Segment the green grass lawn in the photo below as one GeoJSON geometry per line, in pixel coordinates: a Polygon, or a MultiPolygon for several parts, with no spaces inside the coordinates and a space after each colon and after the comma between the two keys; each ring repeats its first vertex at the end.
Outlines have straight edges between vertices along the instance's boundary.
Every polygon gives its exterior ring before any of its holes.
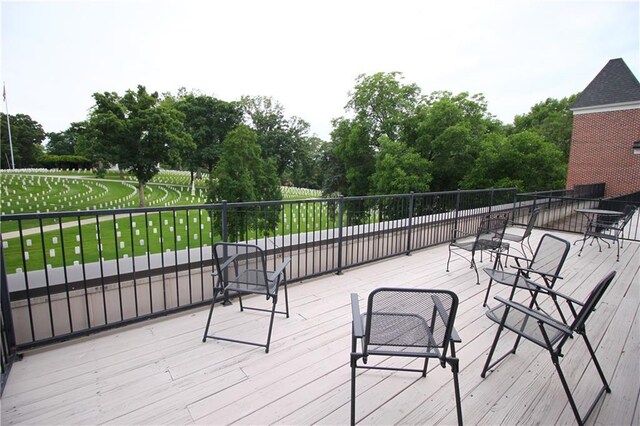
{"type": "MultiPolygon", "coordinates": [[[[207,246],[221,239],[219,230],[215,228],[208,212],[200,209],[177,209],[173,211],[126,215],[118,218],[111,214],[101,214],[98,226],[94,215],[78,218],[29,219],[21,221],[23,238],[3,238],[5,262],[8,273],[24,270],[32,271],[52,267],[120,258],[207,246]],[[38,232],[26,235],[33,228],[38,232]],[[39,233],[41,225],[46,232],[39,233]]],[[[4,214],[70,211],[88,211],[138,207],[137,183],[129,179],[121,181],[115,172],[106,179],[96,179],[88,173],[34,175],[17,173],[0,173],[1,202],[0,211],[4,214]]],[[[192,197],[188,184],[189,176],[181,172],[160,174],[144,188],[147,207],[203,205],[205,192],[201,181],[192,197]]],[[[314,202],[285,204],[280,211],[276,230],[271,230],[274,235],[288,235],[325,229],[336,226],[328,217],[324,203],[314,202]]],[[[282,188],[288,199],[300,199],[318,196],[320,192],[298,188],[282,188]]],[[[2,234],[19,230],[18,221],[2,221],[2,234]]],[[[250,228],[245,230],[245,238],[254,238],[265,234],[250,228]]]]}

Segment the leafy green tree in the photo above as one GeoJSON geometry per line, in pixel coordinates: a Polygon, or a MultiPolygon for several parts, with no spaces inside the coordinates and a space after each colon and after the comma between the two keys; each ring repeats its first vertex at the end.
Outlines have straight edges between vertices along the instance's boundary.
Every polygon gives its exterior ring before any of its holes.
{"type": "Polygon", "coordinates": [[[94,94],[96,103],[90,115],[89,124],[95,133],[94,148],[100,150],[100,155],[114,163],[118,163],[121,170],[128,170],[137,178],[140,206],[144,206],[144,185],[158,173],[160,163],[172,163],[188,147],[196,149],[189,134],[183,131],[183,123],[184,115],[170,105],[161,103],[159,96],[156,92],[149,94],[144,86],[138,86],[136,91],[129,90],[121,97],[114,93],[94,94]]]}
{"type": "Polygon", "coordinates": [[[333,124],[334,129],[331,135],[333,142],[333,154],[342,164],[345,174],[344,179],[336,179],[336,183],[342,183],[340,187],[333,188],[335,192],[339,192],[348,196],[367,195],[370,193],[371,185],[370,176],[375,172],[375,153],[374,148],[370,143],[370,139],[368,127],[360,121],[353,121],[346,119],[336,119],[333,124]]]}
{"type": "MultiPolygon", "coordinates": [[[[26,114],[18,114],[14,115],[9,115],[11,130],[11,140],[13,147],[13,152],[15,167],[20,168],[37,167],[38,158],[43,154],[42,142],[45,140],[46,135],[41,125],[26,114]]],[[[0,160],[1,168],[6,169],[11,168],[11,155],[6,115],[0,112],[0,152],[2,153],[0,160]]]]}
{"type": "Polygon", "coordinates": [[[184,114],[184,128],[191,136],[196,146],[196,150],[188,149],[182,153],[181,158],[184,165],[191,173],[191,178],[200,167],[204,167],[210,174],[220,157],[223,142],[227,134],[242,122],[242,112],[238,103],[234,102],[226,102],[213,97],[192,92],[183,94],[176,99],[175,107],[184,114]]]}
{"type": "Polygon", "coordinates": [[[262,157],[275,160],[278,175],[282,178],[296,166],[300,159],[299,155],[304,147],[304,140],[309,130],[309,125],[306,121],[294,116],[286,118],[284,112],[284,107],[271,97],[257,96],[253,97],[243,96],[240,102],[245,116],[245,120],[255,131],[257,135],[257,142],[262,148],[262,157]]]}
{"type": "Polygon", "coordinates": [[[323,169],[322,163],[326,142],[317,137],[314,136],[310,137],[304,137],[300,139],[300,145],[296,156],[297,158],[291,169],[290,180],[295,186],[301,187],[318,189],[322,188],[323,169]]]}
{"type": "Polygon", "coordinates": [[[387,73],[379,72],[372,75],[361,74],[356,79],[356,84],[353,92],[349,92],[350,98],[344,110],[354,112],[356,121],[366,123],[372,142],[377,143],[378,138],[384,134],[394,141],[398,138],[401,126],[406,117],[412,114],[419,100],[420,94],[420,88],[415,84],[402,84],[403,77],[401,72],[393,72],[387,73]]]}
{"type": "Polygon", "coordinates": [[[537,133],[532,131],[526,131],[507,136],[492,134],[485,138],[481,152],[474,165],[462,183],[462,187],[466,189],[516,186],[519,191],[536,191],[563,188],[566,180],[567,167],[560,149],[537,133]]]}
{"type": "Polygon", "coordinates": [[[562,151],[564,160],[568,163],[573,123],[573,114],[569,108],[579,94],[575,94],[558,100],[558,99],[549,98],[533,106],[527,114],[515,116],[512,133],[518,133],[528,130],[535,131],[554,144],[562,151]]]}
{"type": "Polygon", "coordinates": [[[406,121],[403,133],[408,145],[416,150],[422,157],[431,162],[433,179],[430,189],[437,191],[457,189],[466,174],[471,168],[480,152],[482,140],[487,133],[502,132],[501,124],[488,113],[486,101],[482,95],[469,96],[466,92],[455,95],[449,92],[434,92],[427,99],[425,103],[417,108],[416,114],[406,121]]]}
{"type": "Polygon", "coordinates": [[[376,160],[375,171],[371,177],[373,189],[376,194],[385,194],[419,192],[425,192],[429,191],[429,185],[432,179],[430,171],[432,165],[412,149],[408,147],[404,143],[392,141],[386,136],[381,136],[380,141],[380,151],[377,156],[376,160]]]}
{"type": "Polygon", "coordinates": [[[86,132],[86,128],[87,124],[85,120],[81,122],[75,122],[70,124],[69,128],[61,132],[51,132],[47,134],[48,140],[46,148],[47,154],[54,155],[74,155],[78,154],[77,149],[79,141],[83,138],[86,132]]]}
{"type": "MultiPolygon", "coordinates": [[[[266,201],[282,199],[279,178],[273,161],[268,161],[261,158],[261,148],[258,144],[256,132],[245,125],[240,125],[228,134],[223,143],[220,159],[210,178],[209,197],[209,202],[220,202],[224,200],[232,202],[266,201]]],[[[277,208],[265,208],[256,221],[248,219],[249,211],[235,212],[228,217],[228,230],[230,239],[235,240],[243,236],[243,231],[256,224],[266,233],[274,228],[277,218],[277,208]]]]}

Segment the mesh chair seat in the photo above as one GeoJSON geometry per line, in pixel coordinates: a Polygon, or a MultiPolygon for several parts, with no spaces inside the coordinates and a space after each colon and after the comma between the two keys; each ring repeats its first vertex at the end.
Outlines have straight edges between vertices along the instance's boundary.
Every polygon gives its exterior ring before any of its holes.
{"type": "MultiPolygon", "coordinates": [[[[230,281],[226,289],[234,291],[255,294],[273,294],[277,292],[277,284],[275,280],[269,280],[267,279],[265,284],[265,271],[257,269],[250,269],[241,272],[233,281],[230,281]]],[[[266,276],[273,274],[273,271],[266,271],[266,276]]]]}
{"type": "MultiPolygon", "coordinates": [[[[541,326],[537,321],[523,312],[511,309],[503,326],[508,329],[519,334],[526,335],[526,338],[543,347],[547,347],[542,333],[541,326]]],[[[506,305],[500,304],[494,308],[487,310],[486,316],[493,321],[500,324],[506,309],[506,305]]],[[[556,344],[565,334],[557,329],[542,323],[542,325],[552,345],[556,344]]]]}
{"type": "Polygon", "coordinates": [[[536,285],[530,283],[530,281],[523,276],[519,275],[518,273],[514,273],[502,270],[488,268],[484,268],[484,270],[489,276],[491,280],[510,286],[516,286],[517,288],[524,289],[534,290],[538,288],[536,285]]]}

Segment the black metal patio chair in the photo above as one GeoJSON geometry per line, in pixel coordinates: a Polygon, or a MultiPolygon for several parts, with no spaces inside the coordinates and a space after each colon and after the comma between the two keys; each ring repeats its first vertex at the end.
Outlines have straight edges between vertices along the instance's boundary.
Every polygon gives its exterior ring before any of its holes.
{"type": "Polygon", "coordinates": [[[268,270],[266,258],[262,249],[255,245],[238,243],[218,243],[213,246],[214,261],[216,269],[213,297],[202,341],[204,342],[209,338],[264,347],[268,354],[275,314],[285,314],[289,319],[289,312],[287,288],[286,267],[291,259],[286,258],[272,271],[268,270]],[[271,314],[266,344],[252,342],[209,334],[216,298],[219,294],[229,291],[237,293],[241,311],[246,309],[259,311],[270,312],[271,314]],[[256,294],[264,295],[272,304],[271,309],[266,309],[244,306],[241,295],[256,294]],[[277,311],[276,307],[278,300],[278,293],[280,285],[284,286],[285,311],[277,311]]]}
{"type": "Polygon", "coordinates": [[[596,240],[598,244],[600,253],[602,250],[600,240],[604,241],[610,249],[609,241],[617,245],[617,261],[619,261],[621,244],[624,240],[623,235],[624,230],[631,220],[636,211],[636,207],[632,205],[625,205],[624,214],[621,218],[604,215],[598,216],[595,221],[589,224],[582,241],[582,245],[578,255],[580,256],[584,248],[585,243],[587,238],[592,237],[590,245],[596,240]]]}
{"type": "Polygon", "coordinates": [[[540,212],[540,209],[534,209],[531,213],[523,233],[512,233],[504,232],[503,239],[511,242],[520,243],[521,252],[524,257],[527,257],[525,251],[525,242],[530,254],[533,254],[533,250],[530,244],[530,239],[531,233],[535,225],[538,216],[540,212]]]}
{"type": "Polygon", "coordinates": [[[538,310],[533,310],[528,307],[513,301],[495,297],[501,303],[496,307],[487,311],[487,317],[498,325],[498,329],[481,374],[482,379],[486,376],[487,371],[506,358],[509,354],[515,353],[521,338],[529,341],[547,350],[559,376],[573,412],[577,420],[578,424],[582,425],[592,412],[597,403],[605,392],[610,393],[610,388],[598,361],[594,350],[586,334],[585,324],[594,310],[598,302],[612,281],[616,273],[612,271],[596,285],[584,303],[550,289],[545,289],[545,292],[553,293],[556,297],[566,302],[574,318],[571,324],[567,325],[538,310]],[[584,417],[580,415],[570,388],[563,373],[560,362],[565,344],[575,333],[582,337],[603,385],[584,417]],[[513,331],[518,336],[512,349],[492,363],[492,359],[503,329],[513,331]]]}
{"type": "Polygon", "coordinates": [[[470,262],[470,269],[474,269],[476,276],[478,286],[479,284],[479,276],[475,259],[478,251],[482,257],[482,251],[488,251],[494,254],[503,251],[508,251],[510,244],[502,242],[508,219],[508,214],[498,214],[494,215],[488,215],[483,218],[475,234],[471,234],[455,229],[452,231],[452,240],[448,247],[449,251],[447,263],[446,272],[449,272],[449,266],[452,252],[470,262]],[[456,250],[466,251],[472,256],[468,259],[456,250]]]}
{"type": "Polygon", "coordinates": [[[570,249],[570,242],[548,233],[542,236],[532,258],[528,259],[508,254],[500,254],[515,259],[516,265],[511,265],[512,271],[507,271],[499,268],[499,262],[495,263],[493,268],[483,268],[490,278],[483,304],[486,307],[493,282],[512,287],[511,299],[516,289],[525,289],[531,291],[535,303],[535,293],[540,288],[531,282],[535,280],[541,280],[547,288],[553,288],[557,280],[563,278],[559,275],[570,249]]]}
{"type": "Polygon", "coordinates": [[[454,322],[458,304],[458,299],[455,293],[445,290],[394,288],[380,288],[372,291],[368,298],[366,314],[360,314],[358,294],[351,294],[352,319],[351,378],[351,425],[355,424],[356,382],[356,368],[398,371],[420,372],[426,378],[429,358],[438,360],[444,369],[448,363],[452,369],[458,424],[463,424],[458,377],[459,361],[455,354],[454,342],[461,341],[454,327],[454,322]],[[423,369],[402,368],[367,365],[370,356],[424,358],[423,369]],[[361,343],[361,352],[357,351],[358,339],[361,343]],[[357,364],[362,359],[362,365],[357,364]]]}

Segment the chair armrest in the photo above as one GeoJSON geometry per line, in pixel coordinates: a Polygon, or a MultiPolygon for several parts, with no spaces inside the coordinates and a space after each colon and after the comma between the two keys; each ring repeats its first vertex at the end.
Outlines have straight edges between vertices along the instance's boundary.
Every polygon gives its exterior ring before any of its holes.
{"type": "Polygon", "coordinates": [[[563,279],[563,277],[559,275],[551,274],[533,269],[525,267],[517,266],[512,266],[512,268],[520,270],[527,273],[534,273],[544,277],[554,278],[559,279],[563,279]]]}
{"type": "Polygon", "coordinates": [[[360,338],[364,337],[364,329],[362,323],[362,319],[359,306],[358,294],[352,292],[351,297],[351,303],[352,313],[353,329],[354,337],[360,338]]]}
{"type": "MultiPolygon", "coordinates": [[[[440,300],[435,294],[431,296],[437,311],[444,323],[448,323],[449,319],[448,316],[448,312],[440,300]]],[[[452,325],[451,336],[451,340],[457,343],[461,343],[461,339],[458,334],[454,327],[452,325]]]]}
{"type": "Polygon", "coordinates": [[[288,264],[290,263],[291,259],[291,258],[286,257],[288,258],[284,258],[284,259],[276,269],[272,272],[268,278],[271,281],[275,281],[278,277],[281,273],[282,274],[288,264]]]}
{"type": "Polygon", "coordinates": [[[474,233],[469,233],[455,229],[452,232],[452,237],[455,238],[460,234],[460,236],[467,237],[471,237],[477,235],[474,233]]]}
{"type": "Polygon", "coordinates": [[[222,271],[226,269],[231,263],[233,263],[238,256],[239,255],[235,254],[231,256],[220,266],[220,270],[222,271]]]}
{"type": "Polygon", "coordinates": [[[500,296],[496,296],[495,299],[504,304],[504,305],[517,310],[527,315],[568,335],[572,335],[572,330],[564,324],[548,316],[543,315],[536,311],[528,308],[518,303],[504,299],[500,296]]]}
{"type": "Polygon", "coordinates": [[[530,280],[526,280],[528,284],[539,288],[541,292],[559,297],[567,301],[568,302],[577,304],[582,307],[583,302],[557,291],[550,288],[537,282],[530,280]]]}

